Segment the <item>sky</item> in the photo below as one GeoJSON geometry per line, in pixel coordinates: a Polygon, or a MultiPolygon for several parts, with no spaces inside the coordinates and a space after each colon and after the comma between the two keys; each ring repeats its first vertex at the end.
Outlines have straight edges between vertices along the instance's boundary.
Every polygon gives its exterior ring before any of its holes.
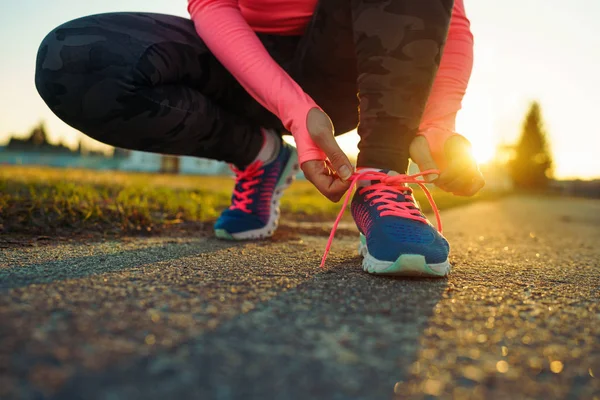
{"type": "MultiPolygon", "coordinates": [[[[523,119],[531,101],[536,100],[540,102],[555,161],[555,173],[558,178],[600,178],[600,124],[596,121],[600,108],[600,2],[596,0],[464,0],[475,39],[475,60],[470,85],[458,118],[457,130],[472,141],[476,157],[483,162],[492,158],[498,145],[510,144],[517,139],[523,119]]],[[[0,145],[5,144],[11,134],[24,135],[40,120],[45,120],[52,141],[75,146],[82,136],[53,115],[36,92],[33,81],[37,48],[45,35],[55,27],[66,21],[89,14],[116,11],[147,11],[187,16],[186,0],[105,0],[101,1],[59,0],[44,2],[40,0],[21,0],[17,2],[3,1],[0,6],[0,145]]],[[[356,152],[357,134],[350,134],[340,140],[345,150],[350,153],[356,152]]],[[[96,148],[103,148],[100,144],[86,137],[83,143],[96,148]]]]}

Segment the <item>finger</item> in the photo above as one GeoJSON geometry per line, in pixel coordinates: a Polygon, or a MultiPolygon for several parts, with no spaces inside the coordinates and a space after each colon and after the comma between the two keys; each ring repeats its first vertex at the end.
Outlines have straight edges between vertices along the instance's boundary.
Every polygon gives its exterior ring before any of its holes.
{"type": "Polygon", "coordinates": [[[330,200],[336,203],[340,199],[347,190],[351,183],[342,181],[341,179],[334,174],[333,175],[325,162],[310,161],[303,164],[302,168],[307,179],[316,187],[318,191],[330,200]]]}
{"type": "Polygon", "coordinates": [[[476,194],[485,186],[485,182],[484,178],[481,176],[474,181],[469,189],[466,193],[465,195],[468,196],[472,196],[476,194]]]}
{"type": "Polygon", "coordinates": [[[327,176],[334,177],[336,176],[336,172],[334,171],[332,167],[326,166],[325,171],[325,173],[327,176]]]}
{"type": "MultiPolygon", "coordinates": [[[[417,136],[413,141],[410,146],[409,151],[412,159],[419,167],[420,171],[434,170],[438,170],[438,167],[433,159],[429,146],[425,137],[421,136],[417,136]]],[[[429,174],[425,176],[425,180],[429,182],[435,181],[439,176],[436,174],[429,174]]]]}
{"type": "Polygon", "coordinates": [[[464,137],[460,135],[456,135],[448,139],[444,147],[446,155],[451,159],[462,158],[473,159],[472,152],[472,146],[470,142],[464,137]]]}
{"type": "MultiPolygon", "coordinates": [[[[331,176],[330,170],[327,165],[325,161],[316,161],[309,161],[302,164],[301,167],[307,180],[309,180],[313,185],[317,186],[317,183],[321,183],[322,187],[322,176],[331,176]]],[[[320,190],[320,186],[316,188],[320,190]]]]}
{"type": "Polygon", "coordinates": [[[350,183],[348,181],[344,181],[340,179],[333,180],[328,189],[328,199],[335,203],[339,202],[350,187],[350,183]]]}
{"type": "Polygon", "coordinates": [[[479,182],[475,184],[472,181],[471,183],[460,188],[452,191],[452,193],[458,196],[470,197],[476,194],[483,186],[483,181],[479,181],[479,182]]]}
{"type": "Polygon", "coordinates": [[[467,159],[459,158],[451,161],[445,170],[442,171],[440,177],[436,182],[437,184],[445,186],[449,185],[453,182],[462,177],[466,175],[474,176],[479,173],[478,166],[472,161],[467,159]]]}
{"type": "Polygon", "coordinates": [[[315,178],[313,183],[321,193],[331,201],[334,202],[338,202],[342,197],[349,187],[350,183],[342,180],[338,178],[334,178],[330,176],[321,175],[315,178]]]}
{"type": "Polygon", "coordinates": [[[455,179],[444,184],[445,189],[457,195],[466,196],[471,196],[482,187],[483,178],[480,172],[475,168],[470,169],[466,169],[460,172],[455,179]]]}
{"type": "Polygon", "coordinates": [[[467,171],[474,170],[476,167],[469,162],[464,160],[459,159],[451,163],[441,174],[439,178],[435,183],[441,187],[446,187],[459,178],[467,173],[467,171]]]}
{"type": "Polygon", "coordinates": [[[459,135],[455,135],[447,140],[445,146],[445,153],[449,164],[447,169],[450,173],[445,175],[441,181],[441,185],[448,185],[452,181],[456,179],[459,175],[463,175],[465,171],[474,169],[479,173],[476,161],[473,156],[470,142],[464,137],[459,135]]]}
{"type": "Polygon", "coordinates": [[[473,181],[474,175],[466,171],[465,170],[454,179],[444,184],[446,190],[455,194],[460,195],[467,191],[471,186],[473,181]]]}
{"type": "Polygon", "coordinates": [[[335,202],[339,201],[346,191],[347,191],[351,184],[349,181],[341,179],[341,178],[332,168],[329,160],[326,160],[326,164],[328,165],[329,169],[332,173],[331,177],[335,178],[331,183],[329,189],[330,193],[333,197],[331,200],[335,202]]]}
{"type": "Polygon", "coordinates": [[[327,169],[327,173],[330,177],[331,176],[339,178],[339,176],[335,170],[335,169],[329,160],[325,160],[325,164],[327,169]]]}
{"type": "Polygon", "coordinates": [[[315,135],[311,135],[315,142],[327,156],[333,168],[343,180],[348,180],[351,176],[353,172],[353,168],[351,163],[346,155],[342,150],[333,135],[333,132],[322,131],[315,135]]]}

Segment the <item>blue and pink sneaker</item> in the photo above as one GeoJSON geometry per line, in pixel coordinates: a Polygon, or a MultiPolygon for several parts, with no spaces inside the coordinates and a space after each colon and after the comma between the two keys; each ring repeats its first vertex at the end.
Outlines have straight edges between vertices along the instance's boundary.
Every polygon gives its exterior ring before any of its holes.
{"type": "MultiPolygon", "coordinates": [[[[360,233],[359,253],[363,256],[362,269],[373,274],[404,276],[418,276],[441,277],[446,276],[451,268],[449,261],[449,244],[441,233],[441,221],[434,202],[422,181],[416,178],[436,171],[426,171],[422,173],[408,176],[382,171],[362,171],[353,176],[353,187],[359,180],[362,184],[355,192],[351,205],[351,211],[360,233]],[[439,231],[433,227],[421,211],[412,195],[412,190],[406,183],[417,183],[425,192],[436,215],[439,231]]],[[[329,251],[335,228],[342,216],[338,216],[323,261],[329,251]]],[[[344,207],[347,205],[349,197],[347,197],[344,207]]]]}
{"type": "Polygon", "coordinates": [[[216,236],[221,239],[240,240],[261,239],[271,237],[278,226],[280,212],[279,208],[280,200],[284,190],[290,186],[299,171],[299,166],[296,148],[282,141],[279,153],[275,160],[265,165],[259,159],[242,170],[232,167],[236,175],[236,181],[234,191],[231,200],[231,206],[220,215],[214,226],[216,236]]]}

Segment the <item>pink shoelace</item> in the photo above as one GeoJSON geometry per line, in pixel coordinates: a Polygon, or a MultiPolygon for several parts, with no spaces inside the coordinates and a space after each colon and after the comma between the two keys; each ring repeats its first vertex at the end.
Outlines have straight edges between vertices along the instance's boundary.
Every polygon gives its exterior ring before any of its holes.
{"type": "Polygon", "coordinates": [[[333,225],[320,266],[324,267],[326,259],[328,255],[338,226],[351,197],[354,189],[360,180],[375,180],[380,181],[380,183],[369,185],[359,189],[359,193],[363,194],[368,191],[371,192],[364,197],[368,200],[372,198],[371,205],[380,204],[377,208],[381,216],[397,216],[428,223],[426,219],[422,217],[420,210],[415,207],[415,203],[407,201],[402,203],[397,200],[397,194],[392,191],[400,191],[407,195],[412,196],[413,190],[409,187],[404,185],[411,183],[418,184],[425,194],[431,206],[436,218],[436,223],[438,231],[442,234],[442,224],[439,211],[428,189],[426,188],[424,180],[418,179],[430,174],[439,174],[439,170],[427,170],[425,171],[411,175],[400,175],[390,176],[381,172],[373,171],[355,172],[350,179],[351,184],[348,190],[342,207],[333,225]]]}
{"type": "Polygon", "coordinates": [[[250,197],[255,191],[254,186],[260,182],[259,178],[264,172],[262,161],[258,160],[247,166],[243,171],[233,166],[230,166],[231,170],[236,174],[236,183],[233,194],[232,204],[228,209],[233,210],[238,209],[246,213],[250,214],[251,210],[248,209],[248,205],[252,203],[252,199],[250,197]],[[243,190],[238,192],[237,187],[239,182],[247,179],[247,182],[242,183],[241,186],[243,190]]]}

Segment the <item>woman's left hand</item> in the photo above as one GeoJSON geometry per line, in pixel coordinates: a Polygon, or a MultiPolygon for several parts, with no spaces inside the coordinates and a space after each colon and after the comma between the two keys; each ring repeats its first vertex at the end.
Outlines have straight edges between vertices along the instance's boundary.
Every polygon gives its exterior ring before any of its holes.
{"type": "Polygon", "coordinates": [[[466,196],[472,196],[485,186],[485,181],[471,152],[471,145],[468,140],[459,135],[455,135],[448,138],[445,142],[443,147],[444,151],[445,165],[441,168],[436,164],[432,155],[427,139],[423,136],[418,135],[412,142],[409,149],[411,158],[419,167],[421,171],[436,169],[440,169],[440,175],[431,177],[430,181],[440,188],[455,195],[466,196]]]}

